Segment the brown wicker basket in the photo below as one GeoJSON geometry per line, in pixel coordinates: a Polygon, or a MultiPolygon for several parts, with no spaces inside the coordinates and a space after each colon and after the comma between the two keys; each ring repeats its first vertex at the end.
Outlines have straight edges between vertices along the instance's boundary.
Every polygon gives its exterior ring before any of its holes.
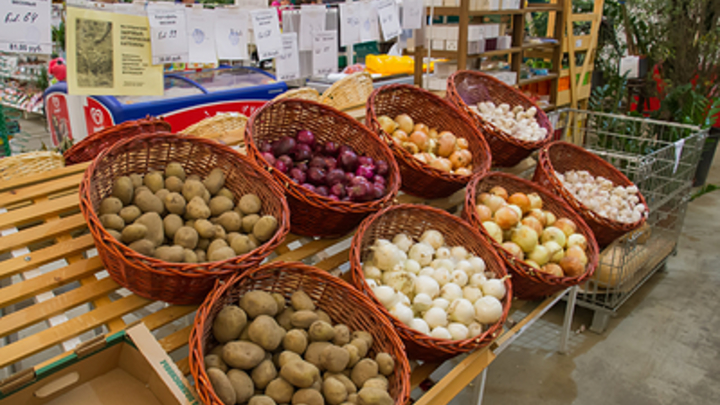
{"type": "Polygon", "coordinates": [[[481,232],[500,254],[512,275],[514,294],[517,298],[530,300],[539,299],[572,286],[580,284],[589,279],[597,267],[599,255],[599,249],[591,230],[578,214],[573,211],[564,201],[551,193],[545,188],[513,175],[497,172],[492,172],[482,176],[475,177],[468,185],[463,215],[469,222],[481,232]],[[558,218],[570,218],[577,226],[577,232],[586,237],[588,246],[586,252],[588,263],[584,274],[578,277],[559,277],[538,271],[523,261],[515,258],[490,237],[483,227],[475,209],[477,197],[482,192],[486,192],[495,186],[503,186],[510,195],[516,192],[529,193],[537,193],[543,199],[543,209],[552,212],[558,218]]]}
{"type": "Polygon", "coordinates": [[[171,125],[162,119],[149,116],[135,121],[127,121],[111,127],[106,128],[100,131],[90,135],[73,146],[63,154],[67,166],[92,160],[105,150],[117,142],[139,134],[154,133],[169,133],[171,130],[171,125]]]}
{"type": "Polygon", "coordinates": [[[313,101],[293,99],[283,99],[269,103],[259,110],[251,117],[246,130],[246,144],[248,155],[262,166],[268,168],[276,179],[286,187],[288,201],[291,211],[291,231],[296,234],[327,237],[344,235],[354,228],[368,215],[391,203],[397,194],[400,184],[399,170],[389,147],[358,121],[334,108],[313,101]],[[310,191],[293,182],[287,175],[271,168],[260,154],[257,144],[263,141],[275,141],[284,136],[295,136],[299,130],[309,130],[313,132],[317,140],[323,142],[333,141],[340,145],[346,144],[359,153],[365,154],[376,160],[385,160],[389,166],[386,195],[381,199],[361,203],[332,200],[310,191]]]}
{"type": "Polygon", "coordinates": [[[500,320],[480,335],[466,340],[456,341],[434,338],[412,329],[392,316],[377,299],[365,280],[362,268],[362,261],[377,238],[392,240],[397,233],[404,233],[417,240],[427,229],[434,229],[443,232],[447,246],[464,246],[468,251],[482,258],[486,264],[486,269],[501,278],[507,275],[503,262],[495,250],[476,229],[460,218],[438,209],[422,205],[402,204],[386,208],[363,221],[352,241],[350,253],[351,273],[353,285],[371,298],[382,313],[392,322],[406,346],[408,358],[429,361],[438,361],[487,346],[502,332],[502,326],[508,314],[512,299],[512,287],[509,279],[505,280],[507,294],[503,301],[503,314],[500,320]]]}
{"type": "MultiPolygon", "coordinates": [[[[555,176],[555,172],[564,173],[571,170],[586,170],[596,177],[601,176],[613,182],[614,185],[629,186],[634,185],[624,174],[603,159],[580,147],[563,141],[555,141],[544,147],[539,153],[538,162],[533,180],[564,199],[586,222],[594,234],[597,242],[601,248],[608,245],[621,236],[640,227],[645,221],[645,216],[635,223],[624,223],[612,220],[597,214],[575,198],[561,183],[559,179],[555,176]]],[[[640,203],[645,204],[647,214],[647,204],[642,194],[638,193],[640,203]]]]}
{"type": "Polygon", "coordinates": [[[387,142],[394,154],[399,166],[402,180],[401,188],[404,192],[421,197],[432,199],[445,197],[464,187],[471,180],[471,175],[466,176],[448,173],[434,168],[418,160],[392,140],[392,135],[383,131],[377,118],[385,114],[391,118],[406,112],[415,121],[443,131],[448,131],[468,141],[469,149],[473,156],[471,171],[475,174],[487,172],[491,166],[491,156],[489,147],[484,139],[471,120],[447,101],[430,92],[411,85],[396,84],[385,86],[374,91],[367,102],[366,125],[387,142]]]}
{"type": "Polygon", "coordinates": [[[0,180],[7,181],[47,171],[58,169],[65,166],[63,156],[57,152],[49,151],[34,151],[11,156],[0,158],[0,180]]]}
{"type": "Polygon", "coordinates": [[[80,208],[87,222],[99,253],[111,277],[121,285],[146,298],[177,304],[199,304],[212,288],[216,278],[240,272],[257,265],[263,260],[283,241],[289,230],[289,210],[281,187],[274,182],[272,177],[246,157],[228,147],[211,140],[170,134],[142,135],[119,142],[98,156],[88,168],[80,185],[80,208]],[[106,231],[100,222],[96,213],[102,199],[110,194],[114,177],[136,173],[146,173],[149,169],[161,170],[168,162],[181,162],[188,174],[196,174],[204,177],[217,167],[223,168],[226,174],[226,186],[236,197],[250,192],[258,195],[263,202],[263,213],[274,216],[278,221],[278,231],[269,241],[249,253],[223,261],[194,264],[171,263],[139,254],[117,240],[106,231]]]}
{"type": "Polygon", "coordinates": [[[493,164],[498,167],[513,167],[528,156],[535,150],[540,148],[552,140],[553,134],[552,126],[545,112],[520,91],[489,75],[480,72],[463,70],[456,72],[448,78],[447,87],[447,98],[472,118],[483,133],[492,153],[493,164]],[[511,106],[521,106],[527,109],[534,106],[537,110],[536,119],[539,125],[547,130],[547,135],[545,139],[535,142],[531,142],[520,140],[511,136],[485,120],[470,109],[468,105],[474,105],[483,101],[492,101],[497,105],[505,102],[511,106]]]}
{"type": "Polygon", "coordinates": [[[397,405],[404,405],[408,401],[410,392],[410,369],[401,340],[391,325],[371,301],[344,281],[317,268],[298,263],[279,262],[266,265],[232,278],[225,283],[217,286],[198,309],[189,340],[189,364],[200,399],[205,404],[222,405],[210,383],[204,367],[204,355],[215,341],[212,332],[213,319],[225,305],[236,303],[244,293],[254,290],[260,290],[283,295],[288,303],[292,293],[302,289],[309,295],[318,308],[326,312],[334,322],[346,324],[351,330],[365,330],[373,336],[374,342],[368,353],[373,357],[380,352],[386,352],[395,358],[395,369],[389,379],[389,391],[397,405]]]}

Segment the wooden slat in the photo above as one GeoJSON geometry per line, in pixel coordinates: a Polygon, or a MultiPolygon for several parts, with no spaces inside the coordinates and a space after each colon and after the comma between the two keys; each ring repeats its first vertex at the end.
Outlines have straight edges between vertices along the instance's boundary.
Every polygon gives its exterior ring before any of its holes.
{"type": "Polygon", "coordinates": [[[197,309],[197,306],[193,305],[189,305],[185,306],[169,306],[149,315],[145,316],[142,321],[150,330],[154,330],[183,317],[191,313],[197,309]]]}
{"type": "Polygon", "coordinates": [[[46,217],[59,214],[73,209],[77,209],[79,204],[79,195],[74,194],[68,196],[62,197],[8,212],[0,215],[0,229],[4,229],[19,225],[46,217]]]}
{"type": "Polygon", "coordinates": [[[189,325],[159,340],[159,342],[165,351],[169,353],[178,349],[188,344],[189,336],[192,329],[193,325],[189,325]]]}
{"type": "Polygon", "coordinates": [[[593,21],[596,17],[597,16],[593,13],[589,13],[585,14],[572,14],[570,17],[570,21],[575,22],[584,22],[593,21]]]}
{"type": "Polygon", "coordinates": [[[287,253],[281,255],[275,258],[273,261],[297,261],[302,260],[315,254],[345,239],[345,237],[337,239],[323,239],[315,240],[287,253]]]}
{"type": "Polygon", "coordinates": [[[324,270],[329,271],[333,269],[338,267],[344,263],[348,261],[349,248],[344,250],[315,264],[315,266],[324,270]]]}
{"type": "Polygon", "coordinates": [[[85,162],[80,164],[65,167],[60,169],[38,173],[36,174],[7,181],[0,181],[0,192],[4,192],[19,188],[23,188],[36,183],[47,182],[51,180],[83,172],[89,166],[90,162],[85,162]]]}
{"type": "MultiPolygon", "coordinates": [[[[0,253],[4,253],[21,247],[25,247],[37,242],[50,239],[66,233],[71,232],[86,227],[86,223],[82,214],[76,214],[59,220],[25,229],[13,234],[2,237],[0,237],[0,253]]],[[[0,215],[12,215],[12,212],[0,215]]]]}
{"type": "Polygon", "coordinates": [[[415,402],[415,405],[423,405],[427,404],[438,405],[444,405],[448,403],[471,382],[497,357],[487,348],[472,353],[458,365],[451,370],[427,392],[415,402]]]}
{"type": "Polygon", "coordinates": [[[411,374],[410,383],[411,391],[418,387],[421,383],[427,379],[436,369],[442,365],[442,363],[432,362],[426,362],[414,369],[411,374]]]}
{"type": "Polygon", "coordinates": [[[43,196],[46,196],[73,188],[77,189],[83,176],[83,172],[51,181],[15,190],[11,190],[0,194],[0,207],[7,207],[20,202],[29,200],[43,196]]]}
{"type": "Polygon", "coordinates": [[[279,255],[285,254],[286,253],[290,251],[290,248],[288,248],[288,245],[297,240],[301,239],[302,237],[303,236],[292,234],[288,234],[282,244],[275,249],[275,252],[279,255]]]}
{"type": "Polygon", "coordinates": [[[189,363],[189,361],[187,357],[176,362],[176,364],[183,375],[186,375],[190,374],[189,363]]]}
{"type": "Polygon", "coordinates": [[[3,261],[0,267],[0,278],[8,277],[57,260],[86,251],[94,247],[92,235],[86,234],[73,239],[58,243],[42,249],[17,257],[3,261]]]}

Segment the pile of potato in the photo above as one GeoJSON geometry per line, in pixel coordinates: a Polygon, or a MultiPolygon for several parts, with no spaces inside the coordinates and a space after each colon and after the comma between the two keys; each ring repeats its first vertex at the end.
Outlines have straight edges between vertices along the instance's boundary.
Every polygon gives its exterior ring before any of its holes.
{"type": "Polygon", "coordinates": [[[196,175],[187,175],[181,163],[173,162],[166,166],[164,172],[152,171],[146,174],[133,174],[119,177],[114,180],[111,196],[102,200],[99,211],[101,223],[112,236],[140,254],[169,262],[183,263],[198,263],[220,261],[250,252],[273,237],[278,227],[278,220],[270,215],[261,216],[262,202],[257,195],[247,194],[241,197],[236,206],[234,194],[225,187],[225,173],[219,168],[214,169],[204,180],[196,175]]]}
{"type": "Polygon", "coordinates": [[[212,332],[219,344],[204,357],[205,368],[215,393],[225,405],[241,404],[258,405],[290,404],[321,405],[393,405],[394,401],[388,392],[388,378],[394,371],[394,359],[388,353],[379,353],[374,359],[367,357],[374,339],[367,331],[352,331],[344,324],[333,325],[328,315],[316,307],[308,295],[301,290],[293,293],[288,307],[283,296],[256,290],[245,293],[240,299],[239,305],[229,305],[223,308],[214,319],[212,332]]]}

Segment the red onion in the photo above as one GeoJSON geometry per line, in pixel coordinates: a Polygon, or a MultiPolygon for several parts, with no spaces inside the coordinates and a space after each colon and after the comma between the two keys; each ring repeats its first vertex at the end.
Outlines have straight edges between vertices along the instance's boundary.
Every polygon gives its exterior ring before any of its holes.
{"type": "Polygon", "coordinates": [[[272,153],[276,156],[291,154],[296,146],[296,141],[292,137],[286,136],[280,139],[272,144],[272,153]]]}
{"type": "Polygon", "coordinates": [[[283,173],[287,173],[288,171],[288,167],[286,163],[284,161],[280,160],[276,160],[276,161],[273,166],[278,170],[282,172],[283,173]]]}
{"type": "Polygon", "coordinates": [[[320,143],[315,143],[312,147],[313,153],[314,155],[318,155],[323,153],[324,149],[324,146],[320,143]]]}
{"type": "Polygon", "coordinates": [[[326,166],[328,170],[331,170],[336,168],[337,166],[337,160],[333,157],[325,157],[326,166]]]}
{"type": "Polygon", "coordinates": [[[263,140],[259,143],[258,147],[259,145],[258,149],[261,151],[259,152],[271,152],[272,150],[272,146],[267,140],[263,140]]]}
{"type": "Polygon", "coordinates": [[[357,154],[353,149],[352,147],[346,145],[342,145],[338,147],[338,155],[340,155],[344,153],[345,152],[352,152],[356,154],[357,154]]]}
{"type": "Polygon", "coordinates": [[[359,167],[358,167],[356,171],[356,176],[361,176],[369,180],[373,178],[375,174],[372,167],[367,165],[363,165],[359,167]]]}
{"type": "Polygon", "coordinates": [[[383,177],[379,175],[376,175],[372,178],[372,182],[382,184],[383,186],[386,185],[386,179],[383,177]]]}
{"type": "Polygon", "coordinates": [[[366,197],[370,188],[365,184],[361,183],[351,187],[347,190],[349,198],[353,201],[363,201],[366,197]]]}
{"type": "Polygon", "coordinates": [[[273,166],[276,160],[275,157],[271,153],[267,152],[262,152],[261,155],[269,165],[273,166]]]}
{"type": "Polygon", "coordinates": [[[359,156],[358,159],[358,164],[361,165],[365,165],[374,166],[374,161],[371,157],[367,156],[359,156]]]}
{"type": "Polygon", "coordinates": [[[289,173],[291,178],[297,183],[301,183],[301,184],[306,182],[307,175],[304,171],[298,168],[292,168],[289,173]]]}
{"type": "Polygon", "coordinates": [[[288,170],[293,167],[293,161],[291,157],[287,155],[284,155],[277,157],[276,161],[281,161],[287,166],[288,170]]]}
{"type": "Polygon", "coordinates": [[[303,130],[299,131],[296,138],[298,143],[307,145],[312,146],[315,142],[315,137],[313,133],[307,130],[303,130]]]}
{"type": "Polygon", "coordinates": [[[332,169],[327,172],[326,180],[327,184],[332,186],[332,185],[336,184],[341,183],[345,180],[345,172],[344,172],[340,169],[332,169]]]}
{"type": "Polygon", "coordinates": [[[341,163],[343,168],[347,171],[355,171],[357,167],[357,156],[354,152],[350,151],[343,151],[339,156],[339,160],[341,163]]]}
{"type": "Polygon", "coordinates": [[[316,193],[322,196],[326,197],[329,195],[329,191],[327,187],[325,186],[319,186],[317,187],[316,188],[316,193]]]}
{"type": "Polygon", "coordinates": [[[296,145],[294,153],[294,157],[296,161],[304,161],[310,159],[312,156],[312,151],[310,146],[306,144],[300,144],[296,145]]]}
{"type": "Polygon", "coordinates": [[[331,141],[330,141],[324,145],[324,153],[330,156],[337,156],[339,152],[339,148],[337,144],[331,141]]]}
{"type": "Polygon", "coordinates": [[[350,182],[350,186],[354,186],[362,183],[368,186],[370,185],[368,179],[362,176],[355,176],[350,182]]]}
{"type": "Polygon", "coordinates": [[[317,167],[310,167],[307,172],[307,177],[309,182],[317,185],[324,184],[326,179],[326,173],[324,169],[317,167]]]}
{"type": "Polygon", "coordinates": [[[337,183],[332,186],[330,190],[330,194],[336,196],[340,198],[344,197],[346,194],[346,190],[344,185],[340,183],[337,183]]]}
{"type": "Polygon", "coordinates": [[[351,172],[346,172],[344,175],[344,184],[350,184],[355,177],[355,175],[351,172]]]}
{"type": "Polygon", "coordinates": [[[294,167],[299,169],[303,171],[304,172],[308,170],[308,166],[306,162],[298,162],[294,164],[294,167]]]}
{"type": "Polygon", "coordinates": [[[370,194],[372,194],[372,199],[380,199],[384,196],[385,192],[385,187],[379,184],[375,183],[373,186],[370,194]]]}
{"type": "Polygon", "coordinates": [[[305,188],[310,191],[315,192],[316,190],[316,189],[314,185],[307,183],[302,184],[302,187],[305,188]]]}
{"type": "Polygon", "coordinates": [[[387,162],[383,160],[377,160],[375,163],[376,170],[376,174],[380,175],[381,176],[385,176],[387,175],[389,170],[389,166],[387,162]]]}
{"type": "Polygon", "coordinates": [[[328,194],[328,198],[334,201],[340,201],[340,198],[338,196],[330,194],[329,196],[328,194]]]}
{"type": "Polygon", "coordinates": [[[311,168],[314,167],[324,168],[326,167],[326,163],[325,159],[321,156],[314,156],[310,161],[308,166],[311,168]]]}

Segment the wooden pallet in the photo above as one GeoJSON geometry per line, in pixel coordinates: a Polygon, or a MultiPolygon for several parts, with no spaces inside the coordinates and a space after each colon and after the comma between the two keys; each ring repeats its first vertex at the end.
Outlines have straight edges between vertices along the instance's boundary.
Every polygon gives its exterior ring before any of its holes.
{"type": "MultiPolygon", "coordinates": [[[[152,305],[153,301],[132,294],[103,274],[103,264],[99,257],[87,254],[95,247],[78,206],[78,187],[87,164],[80,164],[22,179],[0,183],[0,208],[8,211],[0,215],[0,229],[18,229],[0,238],[0,254],[22,252],[0,263],[0,280],[23,274],[30,275],[1,289],[0,306],[4,314],[0,319],[0,338],[14,337],[0,349],[0,369],[15,365],[34,355],[62,345],[63,352],[72,350],[79,341],[78,337],[86,332],[100,330],[105,333],[113,333],[127,327],[123,317],[135,315],[158,335],[158,331],[165,327],[165,332],[159,340],[163,348],[175,358],[180,369],[187,375],[189,369],[186,354],[179,355],[187,345],[195,306],[152,305]],[[17,332],[43,322],[47,328],[18,340],[17,332]],[[63,259],[65,264],[43,274],[36,270],[40,266],[63,259]],[[72,318],[65,316],[68,310],[85,305],[89,310],[72,318]],[[48,294],[61,287],[73,286],[77,280],[77,286],[58,295],[48,294]],[[45,294],[43,299],[32,299],[45,294]],[[27,305],[15,308],[21,302],[27,305]],[[176,325],[186,319],[186,324],[176,325]]],[[[339,275],[338,267],[347,262],[351,234],[335,239],[310,239],[290,234],[285,243],[276,250],[272,260],[304,261],[339,275]]],[[[418,403],[445,404],[492,362],[496,345],[469,355],[446,377],[419,399],[418,403]]],[[[518,325],[506,324],[506,331],[497,342],[509,339],[558,300],[558,294],[541,303],[518,325]]],[[[452,211],[461,206],[465,195],[461,191],[445,199],[425,201],[403,194],[397,199],[401,202],[424,203],[452,211]]],[[[412,377],[413,387],[417,386],[442,364],[426,363],[414,369],[412,377]]],[[[57,357],[32,365],[37,369],[55,361],[57,357]]],[[[514,308],[527,303],[515,302],[514,308]]]]}

